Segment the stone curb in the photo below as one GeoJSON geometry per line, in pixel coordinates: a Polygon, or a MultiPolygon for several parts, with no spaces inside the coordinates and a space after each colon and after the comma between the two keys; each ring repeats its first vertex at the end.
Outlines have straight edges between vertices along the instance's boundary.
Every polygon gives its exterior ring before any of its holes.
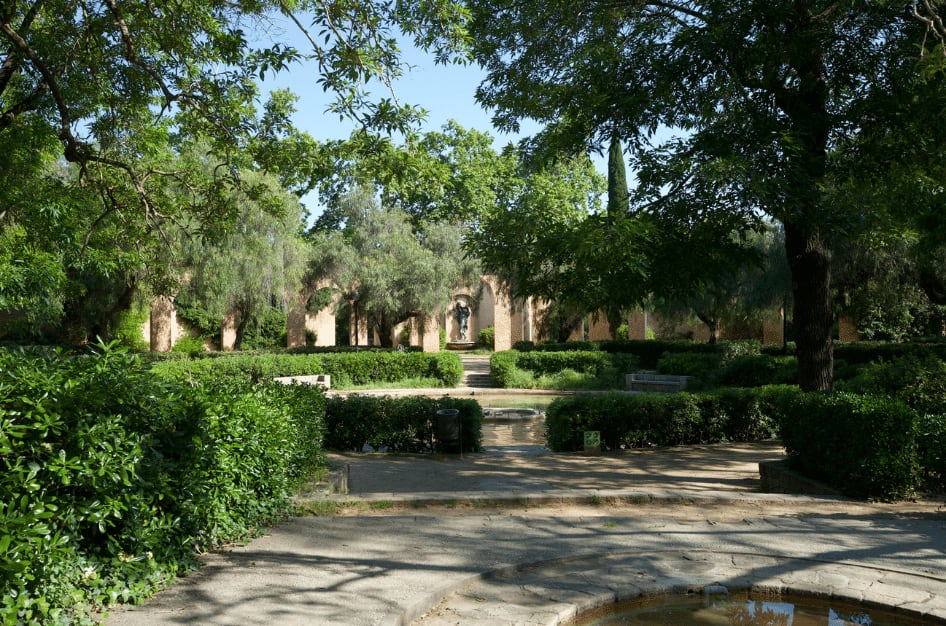
{"type": "Polygon", "coordinates": [[[387,503],[414,506],[450,506],[459,504],[509,506],[593,505],[678,504],[692,505],[709,504],[804,504],[833,503],[850,500],[842,497],[772,493],[736,493],[702,492],[668,489],[649,490],[558,490],[542,492],[514,493],[494,491],[446,492],[346,494],[340,493],[298,498],[294,501],[298,504],[329,501],[339,504],[364,503],[368,504],[387,503]]]}
{"type": "Polygon", "coordinates": [[[528,626],[567,623],[582,614],[630,600],[669,595],[691,595],[707,592],[753,592],[759,594],[792,594],[864,604],[868,607],[894,608],[913,618],[925,618],[929,623],[946,624],[946,578],[866,564],[835,562],[774,554],[671,550],[645,553],[633,552],[589,555],[520,564],[475,575],[441,589],[382,623],[386,626],[442,626],[459,623],[514,624],[528,626]]]}

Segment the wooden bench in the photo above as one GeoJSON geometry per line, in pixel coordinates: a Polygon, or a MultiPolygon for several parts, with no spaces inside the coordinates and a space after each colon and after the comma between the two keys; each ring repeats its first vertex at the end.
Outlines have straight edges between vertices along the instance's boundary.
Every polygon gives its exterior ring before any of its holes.
{"type": "Polygon", "coordinates": [[[686,388],[688,381],[693,378],[690,376],[668,375],[650,373],[635,372],[626,374],[626,389],[633,391],[667,393],[673,393],[682,391],[686,388]]]}

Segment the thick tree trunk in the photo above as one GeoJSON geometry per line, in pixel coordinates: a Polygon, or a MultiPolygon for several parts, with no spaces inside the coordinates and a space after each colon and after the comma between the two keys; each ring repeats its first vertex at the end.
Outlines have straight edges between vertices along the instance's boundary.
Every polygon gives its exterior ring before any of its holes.
{"type": "Polygon", "coordinates": [[[792,288],[794,300],[793,324],[799,373],[799,386],[806,391],[830,391],[833,383],[832,309],[830,294],[830,268],[827,250],[818,232],[809,232],[789,224],[785,224],[786,250],[792,277],[792,288]]]}

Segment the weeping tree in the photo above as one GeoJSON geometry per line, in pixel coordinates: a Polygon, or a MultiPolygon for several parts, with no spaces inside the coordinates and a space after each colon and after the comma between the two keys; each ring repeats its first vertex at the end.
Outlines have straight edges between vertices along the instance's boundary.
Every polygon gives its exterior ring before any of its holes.
{"type": "Polygon", "coordinates": [[[275,177],[253,172],[244,174],[241,186],[230,191],[238,217],[233,227],[210,238],[192,237],[183,242],[184,263],[179,269],[183,276],[183,287],[177,298],[181,305],[192,311],[199,310],[203,319],[213,321],[217,328],[227,319],[233,319],[235,334],[234,349],[241,350],[248,324],[255,318],[263,317],[268,309],[287,310],[286,294],[297,290],[302,281],[307,259],[306,246],[303,236],[302,208],[297,198],[282,189],[275,177]]]}
{"type": "Polygon", "coordinates": [[[379,338],[382,347],[393,347],[395,326],[414,318],[424,319],[445,309],[451,301],[454,289],[471,282],[478,274],[477,266],[467,260],[461,250],[461,227],[447,223],[426,223],[423,230],[417,230],[405,211],[380,205],[374,193],[366,188],[360,187],[342,198],[338,206],[343,217],[338,228],[317,230],[311,236],[313,256],[310,262],[310,278],[328,278],[379,338]]]}

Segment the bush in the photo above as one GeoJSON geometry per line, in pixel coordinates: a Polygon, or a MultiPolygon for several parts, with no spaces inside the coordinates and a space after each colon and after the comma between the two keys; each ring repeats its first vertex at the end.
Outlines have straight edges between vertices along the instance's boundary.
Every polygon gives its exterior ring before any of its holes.
{"type": "Polygon", "coordinates": [[[188,361],[165,361],[153,364],[155,373],[181,378],[206,376],[212,371],[216,375],[252,382],[257,382],[282,376],[330,374],[335,382],[359,385],[386,382],[394,382],[415,378],[435,378],[445,387],[455,387],[462,379],[462,363],[456,354],[444,352],[434,354],[408,351],[363,351],[359,352],[337,352],[318,354],[258,354],[250,355],[226,353],[188,361]]]}
{"type": "Polygon", "coordinates": [[[777,384],[790,384],[798,380],[797,360],[790,356],[743,355],[731,359],[720,371],[716,379],[717,384],[739,387],[754,387],[777,384]]]}
{"type": "Polygon", "coordinates": [[[98,346],[96,355],[73,358],[60,353],[36,354],[0,352],[0,533],[1,620],[5,623],[77,623],[111,603],[139,601],[193,562],[195,551],[246,536],[289,510],[288,495],[322,460],[320,439],[325,401],[319,389],[268,385],[260,386],[208,376],[198,386],[154,377],[141,361],[110,346],[98,346]]]}
{"type": "Polygon", "coordinates": [[[808,393],[795,396],[785,410],[778,426],[792,465],[806,475],[825,482],[853,497],[889,500],[910,496],[918,484],[919,474],[916,447],[916,413],[902,402],[891,398],[843,393],[824,394],[808,393]]]}
{"type": "Polygon", "coordinates": [[[610,354],[598,351],[580,351],[550,352],[539,350],[523,352],[514,351],[495,352],[490,359],[491,375],[496,383],[505,388],[532,388],[538,384],[545,388],[624,388],[624,374],[636,369],[636,356],[625,354],[610,354]]]}
{"type": "Polygon", "coordinates": [[[352,395],[346,398],[334,397],[328,400],[326,412],[327,431],[325,445],[332,449],[361,451],[366,444],[375,450],[386,449],[401,452],[428,452],[434,450],[434,418],[438,409],[459,409],[462,427],[461,436],[464,451],[481,451],[481,428],[483,416],[481,408],[475,400],[450,398],[446,397],[438,399],[417,396],[400,398],[352,395]]]}
{"type": "Polygon", "coordinates": [[[478,344],[482,347],[491,350],[494,348],[495,342],[495,330],[493,326],[489,326],[479,331],[478,338],[478,344]]]}
{"type": "Polygon", "coordinates": [[[711,381],[714,377],[715,372],[720,368],[722,361],[722,355],[702,353],[667,352],[658,360],[656,368],[658,373],[672,375],[691,376],[705,382],[711,381]]]}
{"type": "Polygon", "coordinates": [[[556,451],[575,451],[583,447],[583,431],[600,430],[603,448],[614,450],[621,448],[708,443],[730,440],[745,441],[771,437],[774,433],[774,419],[760,393],[748,389],[717,394],[581,394],[555,400],[547,410],[546,427],[549,447],[556,451]]]}

